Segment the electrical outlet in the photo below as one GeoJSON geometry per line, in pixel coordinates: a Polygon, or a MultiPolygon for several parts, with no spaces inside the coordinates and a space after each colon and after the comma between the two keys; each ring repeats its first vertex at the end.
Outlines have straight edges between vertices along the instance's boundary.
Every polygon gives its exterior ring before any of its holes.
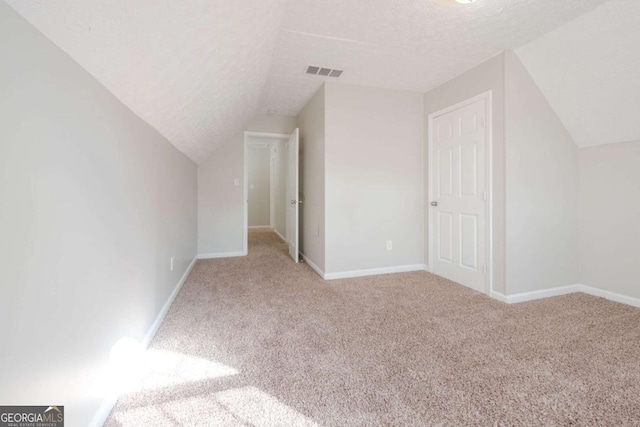
{"type": "Polygon", "coordinates": [[[174,269],[174,257],[172,257],[174,256],[170,257],[170,270],[173,271],[174,269]]]}
{"type": "Polygon", "coordinates": [[[386,249],[387,251],[391,251],[393,248],[392,243],[393,242],[389,240],[389,241],[386,242],[386,249]]]}
{"type": "Polygon", "coordinates": [[[236,178],[234,180],[234,186],[239,186],[240,184],[240,179],[236,178]]]}

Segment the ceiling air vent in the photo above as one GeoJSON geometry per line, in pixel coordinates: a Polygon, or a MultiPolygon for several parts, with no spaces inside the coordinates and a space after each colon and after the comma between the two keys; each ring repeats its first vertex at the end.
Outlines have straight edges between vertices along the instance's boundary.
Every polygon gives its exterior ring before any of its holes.
{"type": "Polygon", "coordinates": [[[306,74],[315,75],[323,77],[331,77],[338,78],[343,74],[344,70],[324,67],[314,66],[308,66],[306,70],[306,74]]]}

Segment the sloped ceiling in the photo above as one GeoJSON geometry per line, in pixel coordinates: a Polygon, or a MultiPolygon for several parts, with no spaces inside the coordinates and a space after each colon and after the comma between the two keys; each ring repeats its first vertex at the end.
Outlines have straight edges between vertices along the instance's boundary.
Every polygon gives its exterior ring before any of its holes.
{"type": "Polygon", "coordinates": [[[604,0],[479,0],[467,6],[448,0],[205,0],[5,0],[16,10],[102,83],[119,99],[196,162],[202,162],[222,143],[241,130],[254,115],[273,110],[285,115],[296,115],[322,83],[323,79],[303,74],[307,65],[331,66],[346,69],[342,82],[394,89],[425,91],[459,74],[504,49],[518,47],[602,4],[604,0]]]}
{"type": "Polygon", "coordinates": [[[303,71],[308,64],[347,69],[338,81],[376,87],[425,92],[473,67],[503,50],[516,48],[602,4],[603,0],[478,0],[474,4],[462,5],[452,0],[292,0],[288,4],[261,106],[261,111],[276,110],[282,114],[297,114],[323,81],[316,77],[304,75],[303,71]]]}
{"type": "Polygon", "coordinates": [[[6,0],[9,4],[90,73],[135,113],[155,128],[185,154],[196,162],[202,162],[215,148],[217,143],[223,142],[244,126],[254,115],[266,80],[286,0],[187,0],[6,0]]]}
{"type": "Polygon", "coordinates": [[[640,0],[612,0],[515,51],[519,56],[578,145],[582,147],[611,143],[640,140],[640,0]]]}

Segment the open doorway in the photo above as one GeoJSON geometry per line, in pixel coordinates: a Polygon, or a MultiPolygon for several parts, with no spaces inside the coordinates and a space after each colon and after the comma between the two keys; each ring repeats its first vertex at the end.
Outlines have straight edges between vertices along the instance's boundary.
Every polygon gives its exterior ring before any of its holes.
{"type": "Polygon", "coordinates": [[[286,192],[286,139],[257,136],[249,136],[247,144],[248,224],[248,229],[270,229],[277,233],[286,242],[286,212],[285,208],[286,192]]]}
{"type": "Polygon", "coordinates": [[[299,206],[298,185],[299,174],[298,165],[298,155],[299,147],[297,128],[291,135],[256,132],[245,132],[244,180],[245,184],[245,251],[248,252],[248,238],[249,230],[269,230],[275,232],[289,247],[289,252],[294,261],[298,263],[298,210],[299,206]]]}

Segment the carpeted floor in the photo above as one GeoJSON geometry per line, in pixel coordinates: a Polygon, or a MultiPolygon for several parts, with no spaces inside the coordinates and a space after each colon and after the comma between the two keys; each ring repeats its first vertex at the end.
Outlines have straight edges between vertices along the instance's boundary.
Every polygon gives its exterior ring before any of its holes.
{"type": "Polygon", "coordinates": [[[510,306],[433,275],[417,272],[324,282],[304,263],[296,265],[287,256],[286,247],[272,232],[251,233],[248,257],[198,261],[146,354],[137,386],[120,398],[106,425],[111,426],[181,425],[216,426],[570,426],[640,426],[640,310],[580,293],[510,306]]]}

